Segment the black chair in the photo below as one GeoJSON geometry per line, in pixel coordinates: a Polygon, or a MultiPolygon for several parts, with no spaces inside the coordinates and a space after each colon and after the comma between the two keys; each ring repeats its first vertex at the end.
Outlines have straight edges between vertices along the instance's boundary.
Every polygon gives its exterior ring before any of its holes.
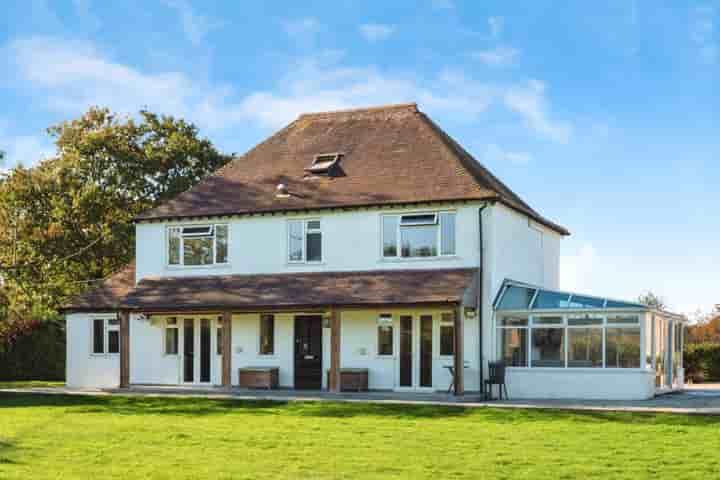
{"type": "Polygon", "coordinates": [[[502,400],[504,389],[505,395],[505,399],[509,400],[505,379],[506,367],[503,361],[499,361],[495,362],[489,362],[488,366],[489,368],[489,377],[484,381],[483,394],[486,399],[492,400],[492,389],[493,385],[498,385],[499,389],[499,400],[502,400]]]}

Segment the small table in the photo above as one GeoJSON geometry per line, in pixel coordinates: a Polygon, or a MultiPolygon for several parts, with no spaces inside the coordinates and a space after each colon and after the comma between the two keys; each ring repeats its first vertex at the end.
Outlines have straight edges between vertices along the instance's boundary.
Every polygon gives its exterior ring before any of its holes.
{"type": "MultiPolygon", "coordinates": [[[[454,364],[452,365],[444,365],[444,368],[448,370],[451,376],[451,382],[449,387],[447,391],[448,394],[452,393],[455,383],[455,369],[454,364]]],[[[469,368],[469,364],[466,360],[466,362],[464,362],[464,369],[468,369],[469,368]]]]}

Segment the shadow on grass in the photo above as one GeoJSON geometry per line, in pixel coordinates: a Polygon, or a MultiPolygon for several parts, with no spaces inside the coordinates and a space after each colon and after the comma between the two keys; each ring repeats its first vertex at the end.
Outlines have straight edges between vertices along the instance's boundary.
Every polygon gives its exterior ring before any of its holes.
{"type": "Polygon", "coordinates": [[[456,406],[418,405],[363,403],[347,403],[324,401],[283,402],[279,401],[158,397],[62,395],[47,395],[0,392],[0,414],[4,408],[58,407],[74,414],[99,413],[122,415],[215,416],[238,414],[267,415],[278,415],[321,418],[382,417],[412,420],[429,419],[464,418],[475,424],[486,422],[509,425],[529,422],[610,423],[645,425],[684,426],[720,426],[720,416],[669,414],[518,409],[484,408],[468,408],[456,406]]]}
{"type": "Polygon", "coordinates": [[[10,464],[17,464],[17,462],[9,457],[9,456],[16,448],[13,442],[9,441],[10,440],[0,438],[0,466],[10,464]]]}

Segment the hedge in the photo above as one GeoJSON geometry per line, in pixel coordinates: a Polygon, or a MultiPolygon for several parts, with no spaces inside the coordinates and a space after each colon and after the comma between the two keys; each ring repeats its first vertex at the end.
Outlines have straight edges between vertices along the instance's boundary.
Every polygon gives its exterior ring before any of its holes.
{"type": "Polygon", "coordinates": [[[60,321],[27,321],[25,322],[15,322],[0,329],[0,381],[37,380],[65,380],[65,332],[64,323],[60,321]]]}
{"type": "Polygon", "coordinates": [[[702,344],[689,344],[685,346],[684,359],[684,367],[686,380],[691,380],[696,383],[705,382],[720,382],[720,344],[716,343],[704,343],[702,344]]]}

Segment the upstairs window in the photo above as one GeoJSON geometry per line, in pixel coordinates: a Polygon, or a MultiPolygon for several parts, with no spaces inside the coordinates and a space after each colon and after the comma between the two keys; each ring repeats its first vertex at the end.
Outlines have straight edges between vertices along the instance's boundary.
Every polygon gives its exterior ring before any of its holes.
{"type": "Polygon", "coordinates": [[[292,263],[317,263],[322,261],[322,238],[321,221],[317,219],[311,220],[292,220],[288,222],[288,261],[292,263]]]}
{"type": "Polygon", "coordinates": [[[168,228],[168,264],[180,266],[198,266],[228,263],[228,225],[224,224],[217,225],[197,225],[168,228]]]}
{"type": "Polygon", "coordinates": [[[455,255],[456,251],[455,230],[455,212],[434,212],[428,213],[397,215],[383,215],[382,222],[383,250],[382,254],[384,258],[413,258],[447,256],[455,255]]]}

